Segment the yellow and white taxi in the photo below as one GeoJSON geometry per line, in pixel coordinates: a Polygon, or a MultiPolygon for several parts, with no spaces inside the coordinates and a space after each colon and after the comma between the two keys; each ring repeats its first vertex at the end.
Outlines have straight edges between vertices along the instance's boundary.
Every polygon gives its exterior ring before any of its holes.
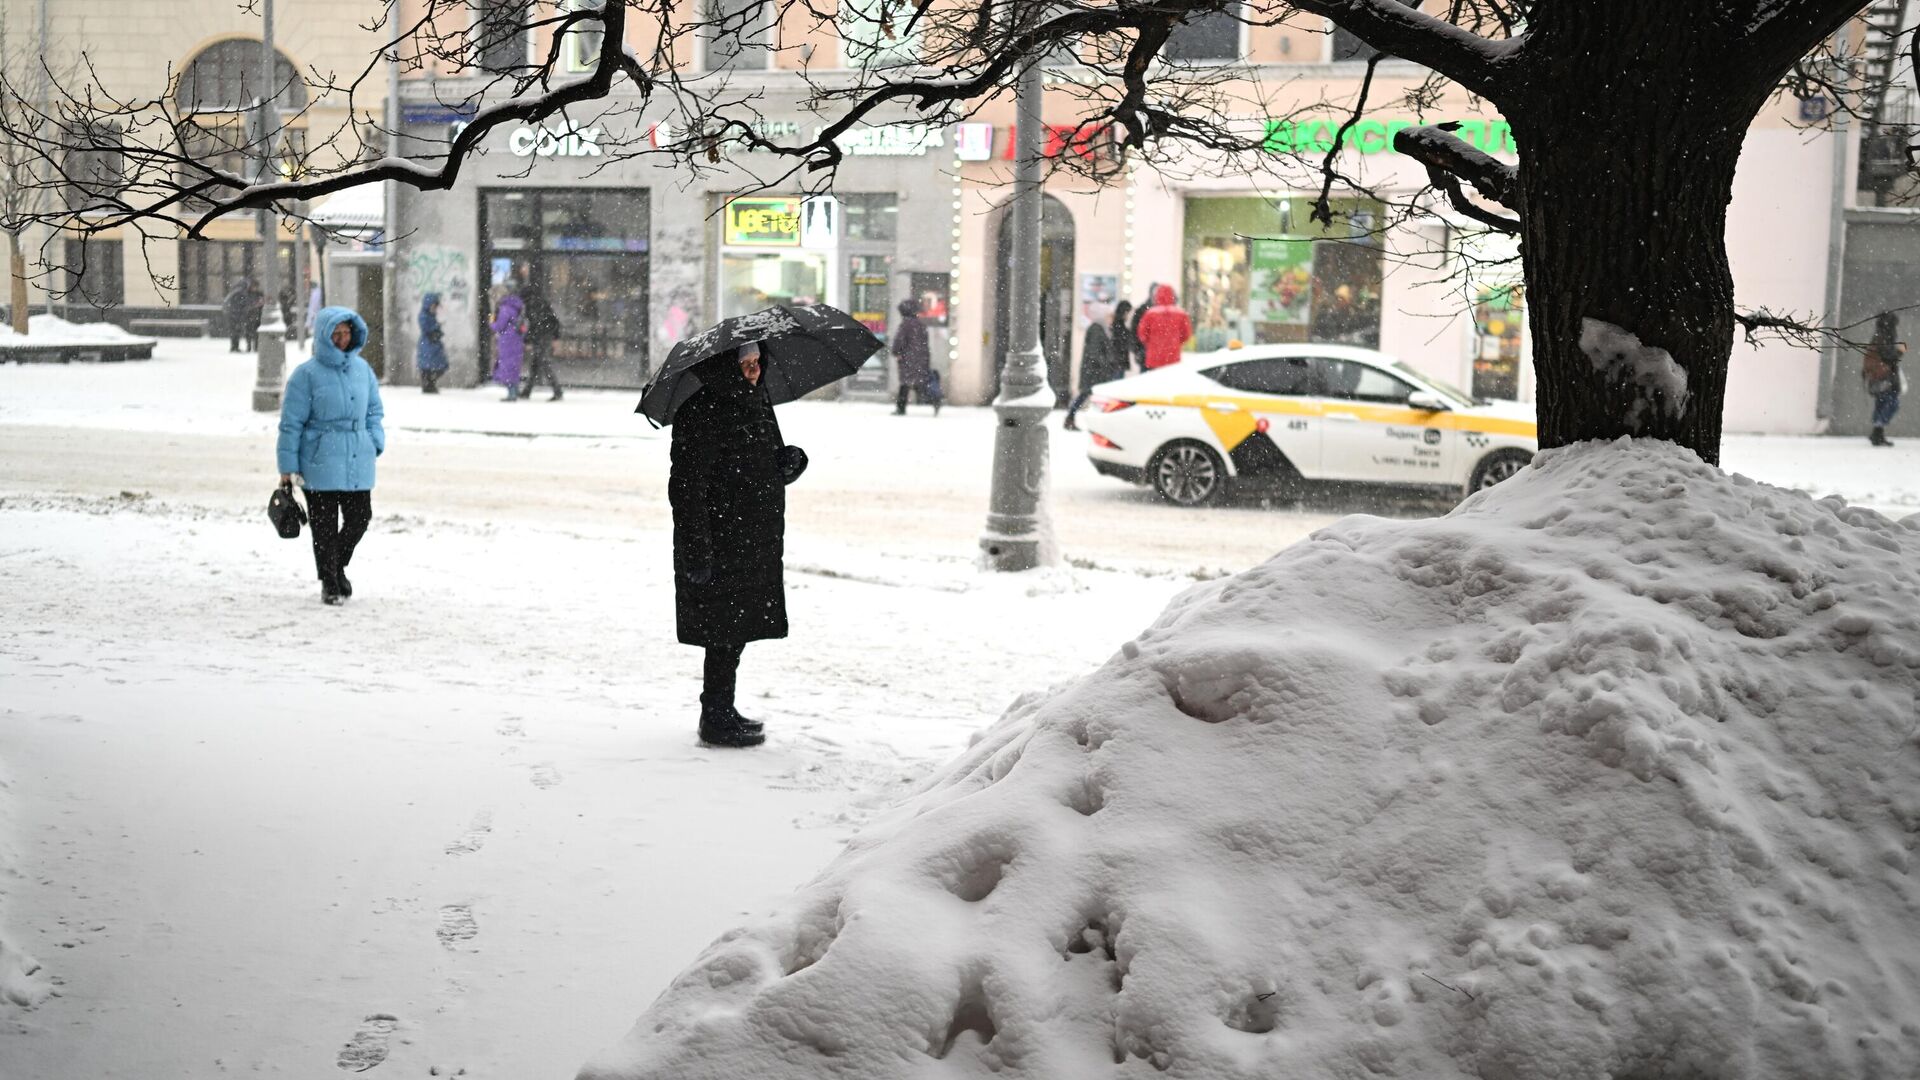
{"type": "Polygon", "coordinates": [[[1090,436],[1089,458],[1098,472],[1151,486],[1167,501],[1186,507],[1210,503],[1234,486],[1298,487],[1304,481],[1446,488],[1464,494],[1501,482],[1529,464],[1538,447],[1533,407],[1509,402],[1479,402],[1375,350],[1339,345],[1293,344],[1240,347],[1184,357],[1182,362],[1097,386],[1081,423],[1090,436]]]}

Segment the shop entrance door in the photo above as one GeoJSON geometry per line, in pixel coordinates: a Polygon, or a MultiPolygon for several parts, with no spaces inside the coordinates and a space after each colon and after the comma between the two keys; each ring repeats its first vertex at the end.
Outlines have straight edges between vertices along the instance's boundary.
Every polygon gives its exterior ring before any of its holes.
{"type": "MultiPolygon", "coordinates": [[[[1042,195],[1041,287],[1041,347],[1046,358],[1048,383],[1055,393],[1057,406],[1064,407],[1071,393],[1070,367],[1074,301],[1075,226],[1071,212],[1052,195],[1042,195]]],[[[1012,216],[1010,207],[1003,209],[998,229],[994,320],[992,396],[998,397],[1000,378],[1010,347],[1011,295],[1012,216]]]]}

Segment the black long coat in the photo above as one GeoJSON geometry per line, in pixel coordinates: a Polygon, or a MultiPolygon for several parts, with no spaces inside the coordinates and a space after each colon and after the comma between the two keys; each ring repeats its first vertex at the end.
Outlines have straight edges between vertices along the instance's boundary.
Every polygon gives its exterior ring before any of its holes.
{"type": "Polygon", "coordinates": [[[703,387],[680,407],[673,419],[669,495],[673,513],[677,633],[682,644],[705,646],[785,637],[788,631],[783,582],[784,486],[776,457],[782,443],[772,407],[762,389],[747,382],[730,354],[695,368],[703,387]],[[691,577],[701,567],[711,567],[711,576],[702,584],[691,577]]]}
{"type": "Polygon", "coordinates": [[[904,312],[894,333],[891,350],[896,360],[899,381],[903,385],[916,387],[926,382],[932,369],[929,335],[926,327],[918,316],[904,312]]]}

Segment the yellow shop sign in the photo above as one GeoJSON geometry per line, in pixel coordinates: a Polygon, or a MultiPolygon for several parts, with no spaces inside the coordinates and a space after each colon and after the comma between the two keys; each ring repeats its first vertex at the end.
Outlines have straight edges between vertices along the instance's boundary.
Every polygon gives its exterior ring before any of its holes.
{"type": "Polygon", "coordinates": [[[736,198],[727,204],[724,215],[724,241],[729,246],[798,247],[801,241],[801,199],[797,197],[736,198]]]}

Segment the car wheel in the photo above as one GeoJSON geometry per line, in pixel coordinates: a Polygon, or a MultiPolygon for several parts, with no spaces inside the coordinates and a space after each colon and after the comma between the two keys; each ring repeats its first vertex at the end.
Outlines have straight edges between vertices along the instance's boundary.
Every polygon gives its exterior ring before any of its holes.
{"type": "Polygon", "coordinates": [[[1183,441],[1166,445],[1155,456],[1149,467],[1149,478],[1156,492],[1167,501],[1183,507],[1196,507],[1208,504],[1218,498],[1225,486],[1226,478],[1224,465],[1218,455],[1208,447],[1196,442],[1183,441]]]}
{"type": "Polygon", "coordinates": [[[1476,468],[1468,487],[1469,494],[1490,488],[1517,474],[1531,463],[1533,454],[1521,450],[1508,449],[1496,451],[1483,458],[1476,468]]]}

